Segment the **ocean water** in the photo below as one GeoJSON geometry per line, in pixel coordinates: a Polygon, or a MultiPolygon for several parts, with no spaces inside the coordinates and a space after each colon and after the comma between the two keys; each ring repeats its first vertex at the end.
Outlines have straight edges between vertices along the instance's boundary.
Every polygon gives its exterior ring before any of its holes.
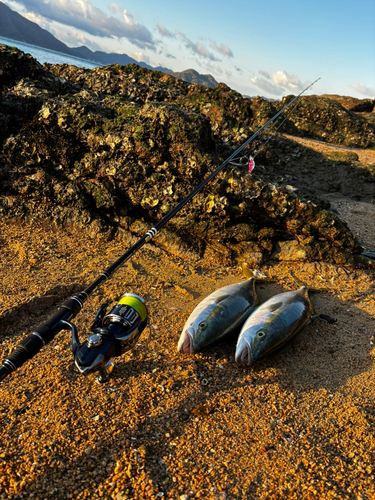
{"type": "Polygon", "coordinates": [[[15,47],[24,52],[29,54],[41,63],[62,64],[67,64],[90,69],[95,67],[102,66],[102,64],[90,61],[54,51],[29,44],[15,40],[0,37],[0,44],[4,44],[10,46],[15,47]]]}

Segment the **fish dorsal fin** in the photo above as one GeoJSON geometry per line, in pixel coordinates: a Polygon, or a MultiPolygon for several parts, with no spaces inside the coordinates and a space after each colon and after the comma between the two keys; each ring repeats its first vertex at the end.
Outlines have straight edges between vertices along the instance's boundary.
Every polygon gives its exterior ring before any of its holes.
{"type": "Polygon", "coordinates": [[[293,271],[291,271],[290,274],[292,278],[296,285],[302,288],[306,287],[305,286],[305,283],[304,283],[296,277],[293,271]]]}

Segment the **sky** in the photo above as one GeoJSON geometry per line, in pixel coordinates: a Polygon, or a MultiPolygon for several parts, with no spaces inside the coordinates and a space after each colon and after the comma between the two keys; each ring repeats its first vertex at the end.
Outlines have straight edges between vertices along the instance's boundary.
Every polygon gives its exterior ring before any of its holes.
{"type": "Polygon", "coordinates": [[[2,0],[9,7],[53,34],[57,38],[71,47],[85,45],[91,49],[126,54],[138,61],[143,61],[154,67],[161,66],[176,72],[192,68],[202,74],[210,74],[219,82],[223,82],[244,95],[280,99],[283,95],[297,94],[317,78],[321,78],[306,94],[336,94],[361,98],[375,98],[375,0],[230,0],[157,0],[27,0],[2,0]]]}

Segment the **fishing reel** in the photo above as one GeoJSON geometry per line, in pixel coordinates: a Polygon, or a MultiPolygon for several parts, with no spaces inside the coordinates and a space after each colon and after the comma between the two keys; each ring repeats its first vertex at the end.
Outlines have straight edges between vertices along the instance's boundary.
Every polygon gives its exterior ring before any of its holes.
{"type": "Polygon", "coordinates": [[[98,309],[95,319],[91,328],[91,333],[84,343],[79,343],[77,328],[71,323],[69,323],[72,333],[72,349],[76,366],[80,372],[85,375],[90,373],[99,372],[97,381],[101,383],[107,381],[111,372],[113,371],[114,365],[111,359],[114,357],[119,356],[133,348],[138,340],[142,332],[148,323],[148,312],[143,299],[135,294],[128,293],[123,295],[115,306],[108,312],[109,309],[108,304],[104,304],[98,309]]]}

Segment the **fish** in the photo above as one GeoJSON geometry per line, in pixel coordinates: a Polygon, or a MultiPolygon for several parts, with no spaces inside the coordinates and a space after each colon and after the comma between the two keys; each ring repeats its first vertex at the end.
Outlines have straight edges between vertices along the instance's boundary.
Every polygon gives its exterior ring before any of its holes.
{"type": "Polygon", "coordinates": [[[313,312],[313,307],[309,298],[307,287],[303,286],[299,290],[286,292],[273,296],[265,302],[250,315],[241,328],[236,347],[235,358],[236,362],[243,364],[253,365],[255,362],[268,356],[280,348],[301,330],[305,325],[309,323],[313,312]]]}
{"type": "Polygon", "coordinates": [[[243,282],[225,286],[213,292],[197,305],[189,317],[184,326],[177,347],[177,351],[186,354],[193,354],[201,350],[234,331],[242,325],[248,317],[260,303],[256,290],[255,285],[257,278],[251,277],[251,272],[244,264],[243,268],[245,275],[251,279],[243,282]]]}

